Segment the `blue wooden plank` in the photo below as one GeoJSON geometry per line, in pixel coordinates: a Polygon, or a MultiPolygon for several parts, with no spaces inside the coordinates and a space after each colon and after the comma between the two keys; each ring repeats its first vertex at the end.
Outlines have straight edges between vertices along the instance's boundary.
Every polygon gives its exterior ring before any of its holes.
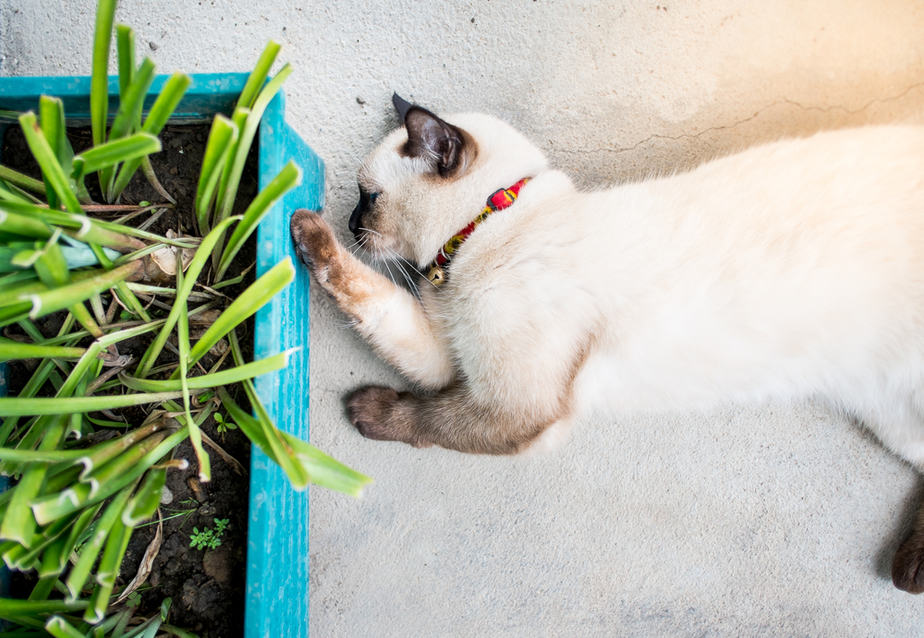
{"type": "MultiPolygon", "coordinates": [[[[308,585],[309,563],[308,528],[308,494],[293,489],[281,469],[254,447],[252,451],[247,566],[247,593],[245,613],[245,638],[308,635],[308,585]]],[[[291,359],[287,368],[258,378],[255,383],[258,394],[278,427],[307,441],[309,433],[308,408],[309,325],[308,318],[308,272],[297,264],[295,280],[256,315],[255,358],[265,357],[291,347],[302,347],[291,359]]],[[[300,207],[320,209],[323,202],[324,164],[284,122],[284,98],[280,93],[269,106],[260,127],[260,188],[264,187],[290,159],[294,159],[303,171],[302,183],[279,202],[261,223],[258,232],[257,276],[287,257],[297,261],[289,234],[289,218],[293,210],[300,207]]]]}
{"type": "MultiPolygon", "coordinates": [[[[0,110],[23,111],[37,109],[38,96],[43,94],[56,96],[62,99],[69,123],[78,124],[89,120],[89,98],[90,76],[11,77],[0,78],[0,110]]],[[[247,78],[248,73],[223,73],[219,74],[194,74],[190,76],[192,83],[171,118],[171,123],[209,119],[216,113],[230,114],[247,78]]],[[[109,116],[113,117],[118,106],[118,80],[116,76],[109,76],[109,116]]],[[[154,80],[145,102],[145,109],[149,108],[170,76],[158,75],[154,80]]]]}

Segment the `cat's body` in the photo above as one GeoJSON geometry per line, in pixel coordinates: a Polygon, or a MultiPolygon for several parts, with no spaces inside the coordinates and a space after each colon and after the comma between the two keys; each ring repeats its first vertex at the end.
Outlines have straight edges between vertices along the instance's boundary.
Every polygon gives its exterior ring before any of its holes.
{"type": "MultiPolygon", "coordinates": [[[[462,115],[442,121],[423,109],[404,104],[405,127],[390,135],[366,162],[359,176],[365,202],[355,210],[350,227],[381,258],[395,252],[424,268],[446,240],[478,214],[488,194],[530,177],[511,207],[494,213],[475,229],[453,257],[441,287],[422,283],[419,300],[350,256],[319,217],[305,212],[293,217],[293,236],[316,276],[380,354],[427,392],[401,392],[378,387],[360,389],[347,400],[351,421],[368,437],[491,453],[518,452],[568,424],[573,416],[601,408],[610,412],[703,409],[723,403],[820,395],[863,420],[894,452],[924,470],[924,127],[894,126],[838,131],[759,147],[703,165],[690,172],[590,193],[578,192],[563,173],[549,169],[541,152],[504,124],[486,116],[462,115]]],[[[924,588],[924,511],[896,559],[896,584],[911,591],[924,588]]]]}

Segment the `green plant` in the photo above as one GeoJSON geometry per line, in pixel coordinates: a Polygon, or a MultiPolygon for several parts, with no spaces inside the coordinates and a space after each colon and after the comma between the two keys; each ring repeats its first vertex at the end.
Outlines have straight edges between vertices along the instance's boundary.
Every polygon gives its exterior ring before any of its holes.
{"type": "Polygon", "coordinates": [[[0,362],[30,359],[36,366],[18,396],[0,399],[0,472],[18,479],[13,487],[0,495],[0,556],[10,569],[35,570],[39,580],[28,600],[0,600],[0,618],[57,635],[101,635],[125,635],[124,616],[107,614],[119,568],[133,530],[155,513],[175,448],[187,438],[193,443],[200,480],[208,481],[212,472],[199,427],[221,409],[225,429],[235,425],[282,468],[295,487],[301,489],[311,482],[356,495],[369,480],[304,442],[275,428],[255,393],[252,378],[285,366],[290,352],[247,363],[237,335],[242,324],[294,278],[290,259],[276,265],[229,301],[219,291],[244,279],[235,258],[274,202],[300,180],[299,169],[291,162],[237,215],[232,215],[245,160],[265,108],[292,69],[287,65],[269,79],[280,46],[272,42],[262,54],[230,117],[216,116],[206,145],[192,219],[199,237],[170,237],[141,229],[142,222],[172,207],[172,202],[118,205],[123,190],[138,169],[160,190],[148,157],[162,148],[158,135],[189,85],[189,77],[175,73],[145,115],[143,108],[155,67],[147,58],[136,66],[132,30],[121,25],[116,28],[119,77],[119,107],[109,123],[106,73],[116,1],[100,0],[97,15],[91,88],[92,148],[75,154],[65,134],[62,100],[43,95],[35,112],[19,114],[17,120],[42,173],[39,180],[0,166],[0,325],[10,336],[0,338],[0,362]],[[86,178],[96,175],[101,196],[120,216],[116,220],[102,219],[86,178]],[[210,311],[218,314],[199,338],[190,337],[190,320],[210,311]],[[124,355],[129,342],[148,341],[137,362],[124,355]],[[227,354],[212,356],[210,351],[224,340],[227,354]],[[230,385],[239,383],[240,395],[231,393],[230,385]]]}
{"type": "Polygon", "coordinates": [[[215,412],[213,419],[215,420],[217,432],[223,437],[228,431],[237,430],[238,426],[232,421],[225,419],[220,412],[215,412]]]}
{"type": "Polygon", "coordinates": [[[214,528],[206,527],[200,531],[197,527],[193,527],[193,531],[190,535],[190,546],[199,550],[207,548],[210,549],[215,549],[221,546],[221,539],[224,532],[227,528],[229,524],[229,519],[223,519],[213,518],[214,528]]]}

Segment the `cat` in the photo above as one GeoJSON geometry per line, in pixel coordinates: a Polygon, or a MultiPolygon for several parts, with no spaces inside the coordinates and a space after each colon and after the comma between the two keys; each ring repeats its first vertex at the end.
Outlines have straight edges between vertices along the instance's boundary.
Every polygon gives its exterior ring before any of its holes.
{"type": "MultiPolygon", "coordinates": [[[[489,454],[511,454],[555,440],[576,416],[594,411],[700,410],[726,403],[821,396],[860,419],[890,449],[919,470],[924,469],[924,127],[892,125],[823,132],[810,137],[765,144],[682,173],[591,192],[580,192],[563,172],[551,168],[543,152],[512,127],[488,115],[468,113],[442,118],[395,95],[393,101],[402,123],[365,159],[359,171],[360,200],[349,221],[350,230],[375,259],[404,259],[423,271],[418,297],[351,255],[319,214],[302,209],[292,214],[291,231],[298,255],[375,351],[417,387],[410,392],[375,386],[358,389],[344,400],[349,420],[365,437],[489,454]]],[[[894,585],[912,593],[924,592],[924,506],[892,563],[894,585]]]]}

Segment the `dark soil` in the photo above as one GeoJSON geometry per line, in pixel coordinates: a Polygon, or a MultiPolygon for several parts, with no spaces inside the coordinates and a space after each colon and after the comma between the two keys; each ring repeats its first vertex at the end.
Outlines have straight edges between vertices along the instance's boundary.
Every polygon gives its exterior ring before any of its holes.
{"type": "MultiPolygon", "coordinates": [[[[204,636],[227,637],[242,636],[245,587],[245,562],[248,502],[249,442],[238,429],[220,435],[211,417],[202,429],[240,464],[241,469],[223,460],[220,455],[207,447],[211,459],[212,481],[200,484],[195,454],[188,441],[176,448],[174,458],[189,460],[189,469],[168,471],[167,488],[159,513],[163,520],[162,542],[146,582],[137,590],[141,597],[135,614],[142,618],[156,615],[164,598],[172,598],[168,623],[204,636]],[[189,545],[193,529],[215,528],[215,519],[229,519],[217,549],[195,549],[189,545]]],[[[149,230],[164,235],[168,228],[179,234],[196,235],[192,211],[201,161],[209,125],[167,126],[162,133],[163,151],[151,157],[154,169],[164,189],[178,201],[176,207],[162,216],[149,230]]],[[[156,535],[157,518],[149,524],[135,529],[115,591],[116,595],[134,578],[145,551],[156,535]]],[[[3,163],[38,177],[38,170],[17,126],[9,126],[2,142],[3,163]]],[[[235,213],[242,211],[257,192],[256,152],[252,151],[241,182],[235,213]]],[[[121,203],[157,202],[164,201],[139,172],[122,196],[121,203]]],[[[91,144],[89,128],[70,129],[71,142],[77,152],[91,144]]],[[[29,377],[28,370],[11,366],[8,376],[12,396],[29,377]]],[[[118,414],[131,426],[140,425],[146,414],[137,407],[118,414]]],[[[246,325],[246,334],[238,333],[247,358],[252,358],[252,320],[246,325]]],[[[139,359],[149,342],[140,339],[135,343],[118,349],[139,359]]],[[[254,240],[238,257],[241,271],[255,260],[254,240]]],[[[51,335],[63,319],[52,315],[38,325],[44,334],[51,335]]],[[[13,595],[27,596],[32,587],[27,578],[15,578],[13,595]]],[[[253,280],[252,272],[245,283],[222,290],[231,299],[253,280]]],[[[95,200],[103,201],[93,190],[96,180],[91,176],[87,185],[95,200]]],[[[235,392],[238,403],[246,407],[246,398],[235,392]]],[[[165,350],[159,362],[167,362],[171,355],[165,350]]],[[[112,432],[102,431],[101,437],[112,436],[112,432]]],[[[239,273],[229,272],[228,278],[239,273]]]]}

